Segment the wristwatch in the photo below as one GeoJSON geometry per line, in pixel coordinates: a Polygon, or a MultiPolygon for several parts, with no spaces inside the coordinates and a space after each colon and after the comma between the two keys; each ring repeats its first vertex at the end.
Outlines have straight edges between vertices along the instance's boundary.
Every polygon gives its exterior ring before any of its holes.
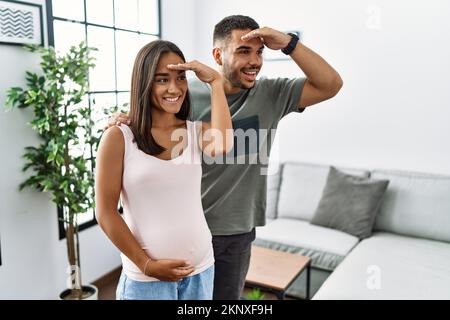
{"type": "Polygon", "coordinates": [[[289,55],[290,55],[295,48],[299,40],[299,37],[294,33],[289,33],[287,34],[291,36],[291,40],[289,43],[285,48],[281,50],[284,54],[289,55]]]}

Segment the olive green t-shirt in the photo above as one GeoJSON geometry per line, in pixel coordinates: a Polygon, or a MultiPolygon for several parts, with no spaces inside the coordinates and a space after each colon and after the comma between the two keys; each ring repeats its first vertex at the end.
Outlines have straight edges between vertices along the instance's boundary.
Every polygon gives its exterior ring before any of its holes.
{"type": "MultiPolygon", "coordinates": [[[[289,79],[285,78],[269,79],[264,77],[256,81],[254,88],[245,89],[236,94],[227,96],[234,129],[234,148],[225,156],[212,159],[205,155],[202,162],[202,201],[206,219],[213,235],[228,235],[245,233],[250,231],[257,226],[263,226],[265,222],[266,194],[266,174],[269,156],[276,128],[281,118],[291,112],[300,112],[304,110],[297,107],[306,78],[289,79]]],[[[210,121],[211,112],[211,88],[206,84],[197,80],[193,80],[188,83],[191,96],[191,121],[210,121]]]]}

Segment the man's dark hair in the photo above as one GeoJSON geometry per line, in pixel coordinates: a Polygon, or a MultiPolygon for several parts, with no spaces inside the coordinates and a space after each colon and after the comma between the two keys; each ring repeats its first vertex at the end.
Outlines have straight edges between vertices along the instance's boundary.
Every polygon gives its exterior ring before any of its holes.
{"type": "Polygon", "coordinates": [[[223,18],[219,23],[217,23],[214,29],[213,42],[216,45],[217,41],[228,40],[231,36],[232,30],[245,30],[247,29],[254,30],[259,28],[259,24],[255,20],[250,17],[241,15],[234,15],[223,18]]]}

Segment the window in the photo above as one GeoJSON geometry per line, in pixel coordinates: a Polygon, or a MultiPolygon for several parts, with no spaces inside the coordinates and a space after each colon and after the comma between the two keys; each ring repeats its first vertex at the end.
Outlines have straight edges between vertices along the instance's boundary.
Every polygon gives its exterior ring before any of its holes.
{"type": "MultiPolygon", "coordinates": [[[[62,53],[66,52],[72,45],[76,45],[83,40],[90,46],[99,49],[94,54],[96,67],[90,71],[89,78],[90,90],[84,101],[91,107],[93,120],[101,126],[100,119],[104,117],[102,108],[122,105],[129,102],[129,97],[132,68],[136,54],[143,45],[159,38],[161,34],[160,7],[160,0],[46,0],[47,4],[48,27],[49,33],[49,44],[62,53]]],[[[94,212],[90,212],[79,216],[80,231],[96,224],[94,212]]],[[[65,230],[63,222],[59,222],[59,229],[60,239],[65,238],[65,230]]],[[[92,151],[86,157],[92,160],[95,156],[92,151]]],[[[63,208],[58,208],[58,217],[62,217],[63,208]]]]}

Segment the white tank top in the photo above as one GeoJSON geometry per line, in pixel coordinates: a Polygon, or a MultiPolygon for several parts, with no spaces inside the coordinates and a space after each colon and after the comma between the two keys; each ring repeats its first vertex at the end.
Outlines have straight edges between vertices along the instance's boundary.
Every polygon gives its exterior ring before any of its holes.
{"type": "MultiPolygon", "coordinates": [[[[145,153],[138,149],[131,130],[128,126],[124,125],[119,126],[124,136],[125,144],[124,164],[121,195],[124,211],[123,218],[136,239],[151,259],[182,259],[189,260],[195,268],[193,275],[200,273],[214,264],[214,259],[211,234],[206,222],[201,200],[201,151],[198,145],[197,132],[197,123],[186,121],[188,136],[187,147],[180,156],[170,160],[163,160],[145,153]]],[[[130,278],[137,281],[158,281],[158,279],[144,275],[136,265],[123,254],[121,254],[123,269],[126,275],[130,278]]]]}

